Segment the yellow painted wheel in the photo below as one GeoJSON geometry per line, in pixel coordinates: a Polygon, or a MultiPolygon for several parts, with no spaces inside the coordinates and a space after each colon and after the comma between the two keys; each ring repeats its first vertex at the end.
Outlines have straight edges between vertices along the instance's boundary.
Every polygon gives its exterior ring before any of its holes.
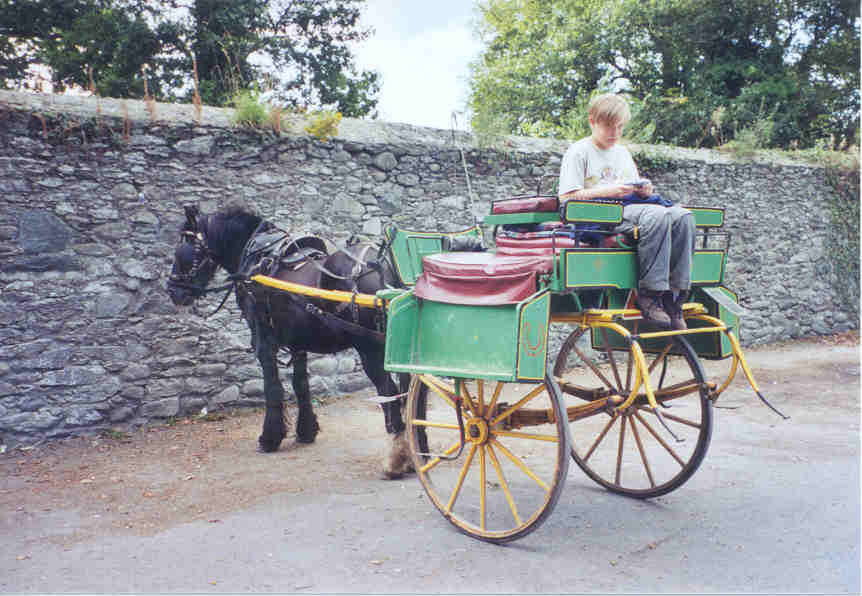
{"type": "Polygon", "coordinates": [[[636,379],[634,357],[631,350],[608,350],[608,334],[599,328],[591,348],[589,327],[577,326],[564,343],[555,362],[554,372],[569,412],[573,459],[590,478],[613,492],[639,498],[656,497],[676,489],[689,479],[703,460],[710,442],[712,430],[712,407],[704,381],[704,374],[696,354],[683,336],[665,338],[644,355],[649,369],[649,378],[664,424],[651,408],[642,384],[632,405],[619,413],[614,408],[630,395],[636,379]],[[588,402],[599,407],[587,408],[588,402]]]}
{"type": "Polygon", "coordinates": [[[568,450],[566,438],[566,418],[562,414],[559,397],[553,383],[525,384],[477,380],[444,379],[430,375],[415,375],[412,381],[407,402],[407,432],[415,468],[428,496],[440,512],[461,531],[476,538],[491,542],[506,542],[522,537],[537,528],[551,513],[561,492],[568,468],[568,450]],[[461,427],[465,431],[462,447],[461,427]]]}

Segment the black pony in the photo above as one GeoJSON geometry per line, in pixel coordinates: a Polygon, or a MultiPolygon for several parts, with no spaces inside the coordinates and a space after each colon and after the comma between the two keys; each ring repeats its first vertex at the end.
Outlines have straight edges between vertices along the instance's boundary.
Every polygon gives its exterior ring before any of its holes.
{"type": "MultiPolygon", "coordinates": [[[[252,346],[263,372],[266,413],[258,445],[263,452],[277,451],[286,434],[283,386],[279,380],[277,354],[282,347],[290,351],[293,370],[293,388],[298,402],[297,442],[312,443],[320,429],[312,408],[307,369],[307,353],[336,353],[352,347],[358,351],[365,372],[381,396],[396,396],[398,388],[384,368],[384,344],[376,326],[378,313],[373,309],[357,308],[350,304],[309,298],[269,288],[247,280],[249,273],[262,272],[282,280],[321,288],[373,294],[387,284],[396,284],[390,268],[378,265],[370,269],[364,258],[370,247],[356,244],[327,256],[321,239],[308,237],[292,241],[273,225],[242,207],[234,207],[206,216],[195,206],[185,206],[186,215],[167,288],[172,301],[179,306],[188,306],[204,294],[218,267],[224,268],[233,280],[237,302],[251,330],[252,346]],[[274,255],[272,248],[275,244],[281,247],[274,255]]],[[[382,403],[387,432],[392,436],[392,449],[384,457],[383,474],[391,479],[411,471],[400,407],[398,400],[382,403]]]]}

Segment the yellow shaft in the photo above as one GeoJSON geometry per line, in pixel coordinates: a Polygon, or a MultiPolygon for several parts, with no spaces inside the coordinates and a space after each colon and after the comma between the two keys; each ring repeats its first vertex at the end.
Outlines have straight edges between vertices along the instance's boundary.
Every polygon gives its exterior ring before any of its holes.
{"type": "Polygon", "coordinates": [[[261,275],[254,275],[250,279],[257,283],[282,290],[292,293],[339,302],[355,302],[357,305],[365,307],[376,307],[381,305],[385,306],[385,302],[373,295],[336,290],[328,290],[280,280],[272,277],[261,275]]]}

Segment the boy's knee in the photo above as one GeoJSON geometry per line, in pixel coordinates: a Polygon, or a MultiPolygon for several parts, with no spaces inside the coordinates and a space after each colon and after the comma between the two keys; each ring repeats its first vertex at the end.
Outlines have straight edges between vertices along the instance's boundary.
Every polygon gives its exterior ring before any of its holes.
{"type": "Polygon", "coordinates": [[[652,210],[644,214],[643,220],[643,224],[652,229],[663,230],[670,226],[673,222],[673,217],[669,210],[662,208],[663,209],[652,210]]]}
{"type": "Polygon", "coordinates": [[[668,213],[671,217],[672,221],[675,226],[683,226],[687,228],[694,229],[695,227],[695,221],[694,214],[689,210],[676,205],[673,207],[668,209],[668,213]]]}
{"type": "Polygon", "coordinates": [[[690,210],[678,204],[676,204],[666,209],[671,215],[675,219],[681,219],[688,216],[693,218],[693,212],[690,210]]]}

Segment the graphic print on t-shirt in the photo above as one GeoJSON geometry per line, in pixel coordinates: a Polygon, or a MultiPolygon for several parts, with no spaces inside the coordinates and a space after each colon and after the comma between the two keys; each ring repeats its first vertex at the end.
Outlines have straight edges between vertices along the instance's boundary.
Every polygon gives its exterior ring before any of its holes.
{"type": "Polygon", "coordinates": [[[616,173],[613,167],[609,166],[605,166],[601,171],[600,177],[600,183],[603,185],[611,185],[615,183],[617,179],[616,173]]]}

